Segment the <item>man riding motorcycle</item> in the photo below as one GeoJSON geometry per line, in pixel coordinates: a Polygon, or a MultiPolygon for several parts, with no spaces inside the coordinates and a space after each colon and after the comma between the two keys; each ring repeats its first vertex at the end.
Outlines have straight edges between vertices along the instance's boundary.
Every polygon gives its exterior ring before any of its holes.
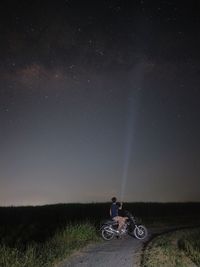
{"type": "Polygon", "coordinates": [[[124,204],[117,202],[117,198],[115,197],[111,198],[112,202],[110,209],[110,215],[112,219],[113,220],[117,222],[118,222],[118,227],[117,231],[120,233],[121,232],[127,218],[128,220],[128,217],[123,217],[122,214],[122,205],[124,204]]]}

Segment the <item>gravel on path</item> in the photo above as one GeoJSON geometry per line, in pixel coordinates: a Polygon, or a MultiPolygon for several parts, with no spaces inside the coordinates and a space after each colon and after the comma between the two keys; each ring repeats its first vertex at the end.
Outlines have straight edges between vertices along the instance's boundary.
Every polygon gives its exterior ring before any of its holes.
{"type": "Polygon", "coordinates": [[[80,251],[75,253],[69,258],[60,264],[58,267],[137,267],[139,266],[141,250],[143,246],[143,241],[138,240],[130,236],[125,236],[120,239],[115,238],[112,240],[89,245],[84,248],[80,251]]]}

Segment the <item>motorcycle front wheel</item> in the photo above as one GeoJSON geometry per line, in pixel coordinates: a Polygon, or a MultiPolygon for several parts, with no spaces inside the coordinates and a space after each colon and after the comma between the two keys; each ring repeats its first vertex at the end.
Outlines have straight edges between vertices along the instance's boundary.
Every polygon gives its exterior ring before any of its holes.
{"type": "Polygon", "coordinates": [[[140,239],[145,239],[147,237],[148,233],[146,227],[142,225],[137,225],[139,226],[136,226],[134,230],[134,234],[136,238],[142,240],[140,239]]]}
{"type": "Polygon", "coordinates": [[[107,241],[108,241],[114,238],[114,233],[111,233],[109,227],[104,227],[101,231],[102,238],[107,241]]]}

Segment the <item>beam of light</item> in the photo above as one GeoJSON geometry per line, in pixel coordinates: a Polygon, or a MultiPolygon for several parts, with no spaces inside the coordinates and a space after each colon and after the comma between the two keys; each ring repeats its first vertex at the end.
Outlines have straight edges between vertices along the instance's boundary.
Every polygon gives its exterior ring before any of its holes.
{"type": "Polygon", "coordinates": [[[127,126],[126,125],[127,132],[126,136],[125,151],[123,168],[121,184],[121,191],[120,195],[121,201],[123,201],[125,197],[128,178],[128,174],[130,163],[132,153],[132,149],[134,137],[135,129],[136,125],[135,124],[135,120],[137,115],[138,107],[140,100],[142,88],[141,89],[142,84],[142,80],[144,76],[145,70],[148,66],[147,62],[142,62],[134,68],[130,73],[130,88],[132,88],[133,89],[129,92],[128,105],[127,126]]]}
{"type": "Polygon", "coordinates": [[[135,107],[134,98],[130,96],[129,101],[128,117],[127,122],[127,131],[125,149],[125,153],[123,169],[122,175],[121,186],[121,192],[120,197],[121,201],[124,200],[126,186],[127,184],[128,172],[130,163],[132,148],[133,139],[134,135],[134,109],[135,107]]]}

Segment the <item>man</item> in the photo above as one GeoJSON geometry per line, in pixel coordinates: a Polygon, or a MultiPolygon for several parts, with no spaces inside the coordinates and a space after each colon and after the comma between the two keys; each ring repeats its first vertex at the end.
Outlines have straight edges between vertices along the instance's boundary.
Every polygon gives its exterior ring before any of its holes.
{"type": "Polygon", "coordinates": [[[119,216],[119,210],[123,209],[122,208],[122,203],[119,203],[118,204],[116,196],[111,199],[112,203],[110,209],[110,215],[113,220],[117,222],[118,222],[118,229],[117,229],[119,232],[119,234],[121,230],[127,218],[128,217],[125,217],[119,216]]]}

